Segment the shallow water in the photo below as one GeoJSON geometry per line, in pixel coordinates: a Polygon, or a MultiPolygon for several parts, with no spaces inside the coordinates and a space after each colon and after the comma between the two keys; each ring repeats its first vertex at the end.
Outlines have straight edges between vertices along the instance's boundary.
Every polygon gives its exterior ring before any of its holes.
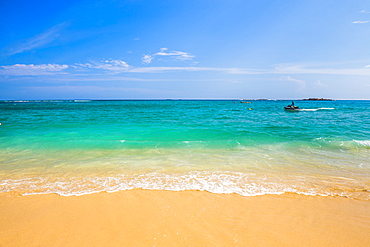
{"type": "Polygon", "coordinates": [[[337,195],[366,200],[370,198],[370,101],[295,101],[302,110],[295,112],[284,111],[283,107],[290,101],[252,101],[246,104],[232,101],[53,101],[40,102],[31,101],[27,102],[0,102],[0,192],[13,191],[24,194],[45,193],[57,193],[63,195],[77,195],[102,191],[115,191],[137,188],[175,190],[205,190],[216,193],[236,193],[247,196],[291,192],[314,195],[337,195]]]}

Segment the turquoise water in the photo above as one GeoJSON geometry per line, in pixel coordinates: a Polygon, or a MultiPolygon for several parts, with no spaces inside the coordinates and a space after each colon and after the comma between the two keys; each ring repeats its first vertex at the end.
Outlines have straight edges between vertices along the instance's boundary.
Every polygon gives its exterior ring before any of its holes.
{"type": "Polygon", "coordinates": [[[291,101],[254,101],[242,104],[238,101],[167,101],[52,101],[40,102],[30,101],[26,102],[0,102],[0,192],[12,191],[23,194],[56,193],[63,195],[78,195],[103,191],[110,192],[138,188],[172,190],[204,190],[216,193],[235,193],[246,196],[291,192],[312,195],[335,195],[368,200],[370,195],[370,101],[294,101],[302,110],[294,113],[282,110],[291,101]]]}

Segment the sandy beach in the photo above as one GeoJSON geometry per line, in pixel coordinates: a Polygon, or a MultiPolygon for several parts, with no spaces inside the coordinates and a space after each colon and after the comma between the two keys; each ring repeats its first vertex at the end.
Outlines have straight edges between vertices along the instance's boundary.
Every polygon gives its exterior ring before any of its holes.
{"type": "Polygon", "coordinates": [[[293,194],[246,197],[233,194],[214,194],[206,192],[194,191],[173,192],[169,191],[132,190],[112,193],[103,193],[65,197],[54,194],[22,196],[9,193],[0,193],[0,247],[11,246],[370,246],[370,202],[336,197],[305,196],[293,194]]]}

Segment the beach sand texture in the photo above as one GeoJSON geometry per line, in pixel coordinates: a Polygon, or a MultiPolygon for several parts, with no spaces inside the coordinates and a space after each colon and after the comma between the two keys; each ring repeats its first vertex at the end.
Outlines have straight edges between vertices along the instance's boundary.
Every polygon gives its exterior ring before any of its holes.
{"type": "Polygon", "coordinates": [[[99,193],[80,196],[65,197],[54,194],[23,196],[7,193],[0,194],[0,246],[164,246],[370,246],[370,202],[337,197],[308,196],[292,194],[245,197],[234,194],[218,194],[196,191],[155,191],[139,189],[112,193],[99,193]]]}

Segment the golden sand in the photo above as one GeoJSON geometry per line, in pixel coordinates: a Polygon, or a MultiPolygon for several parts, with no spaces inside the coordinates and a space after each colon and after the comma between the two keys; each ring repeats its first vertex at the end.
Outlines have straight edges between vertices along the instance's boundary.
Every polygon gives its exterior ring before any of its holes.
{"type": "Polygon", "coordinates": [[[229,195],[214,194],[206,192],[192,191],[176,192],[164,191],[132,190],[113,193],[103,193],[80,196],[63,197],[53,194],[43,195],[21,196],[4,193],[0,194],[0,246],[146,246],[293,246],[370,246],[370,201],[364,201],[333,197],[306,196],[290,194],[274,196],[245,197],[233,194],[229,195]]]}

